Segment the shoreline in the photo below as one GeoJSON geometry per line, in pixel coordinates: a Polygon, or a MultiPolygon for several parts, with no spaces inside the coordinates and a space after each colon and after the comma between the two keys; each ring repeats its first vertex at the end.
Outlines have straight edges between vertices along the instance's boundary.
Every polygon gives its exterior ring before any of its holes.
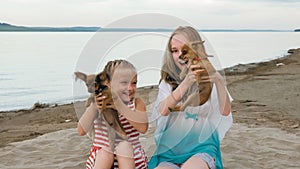
{"type": "MultiPolygon", "coordinates": [[[[270,66],[266,69],[272,69],[276,67],[277,66],[271,66],[271,65],[275,63],[275,64],[287,59],[292,53],[288,53],[293,51],[293,50],[297,51],[299,49],[290,49],[286,50],[286,54],[283,56],[278,58],[260,62],[251,63],[243,64],[239,64],[224,68],[224,69],[221,70],[225,72],[225,77],[227,76],[240,75],[246,75],[253,74],[257,67],[262,67],[262,68],[258,70],[260,71],[266,68],[266,66],[270,66]]],[[[28,108],[24,108],[5,110],[0,110],[0,116],[2,112],[3,113],[7,113],[11,112],[11,113],[31,111],[36,109],[47,108],[57,107],[72,104],[74,104],[74,101],[68,102],[65,103],[55,102],[48,103],[44,102],[36,101],[33,105],[28,108]]],[[[143,86],[138,88],[138,90],[151,89],[156,88],[159,86],[157,85],[146,85],[148,86],[143,86]]],[[[291,61],[284,61],[285,64],[287,64],[291,61]]],[[[75,102],[79,102],[77,101],[75,101],[75,102]]]]}
{"type": "MultiPolygon", "coordinates": [[[[8,111],[0,111],[0,124],[3,126],[0,130],[0,135],[2,139],[0,146],[1,148],[12,142],[25,140],[34,138],[43,134],[69,128],[76,128],[78,119],[78,111],[83,112],[82,108],[85,101],[79,102],[57,105],[59,104],[50,105],[43,103],[37,103],[30,109],[24,109],[8,111]],[[48,122],[50,124],[42,124],[48,122]],[[11,125],[16,123],[16,126],[11,125]]],[[[300,118],[298,114],[292,113],[295,119],[288,119],[283,117],[283,113],[276,113],[272,115],[276,115],[282,116],[281,120],[269,116],[268,113],[269,109],[264,111],[268,112],[260,114],[261,119],[255,119],[254,115],[250,115],[250,117],[243,117],[246,115],[240,115],[236,109],[248,109],[252,108],[261,109],[266,109],[266,104],[260,104],[258,100],[247,98],[243,100],[236,97],[232,89],[236,83],[242,83],[243,81],[250,80],[257,75],[261,79],[265,78],[264,77],[263,73],[267,73],[278,68],[291,64],[295,62],[291,57],[300,53],[300,48],[294,50],[290,49],[289,52],[295,52],[282,57],[270,61],[255,63],[241,64],[228,68],[224,69],[228,88],[235,101],[232,103],[234,116],[234,122],[243,123],[251,123],[259,125],[266,120],[269,122],[261,125],[280,127],[288,131],[293,131],[292,128],[299,128],[299,123],[300,118]],[[287,126],[292,126],[289,128],[285,127],[287,126]]],[[[157,92],[158,91],[157,86],[145,86],[137,89],[137,97],[142,97],[146,105],[148,105],[154,101],[155,101],[157,92]]],[[[267,76],[271,76],[273,73],[266,75],[267,76]]],[[[272,75],[276,76],[276,72],[272,75]]]]}
{"type": "MultiPolygon", "coordinates": [[[[233,99],[232,105],[233,125],[226,134],[221,143],[221,149],[224,169],[237,168],[297,168],[300,164],[299,160],[300,156],[299,142],[300,138],[300,116],[299,112],[300,106],[296,100],[300,100],[300,47],[289,55],[282,58],[275,59],[270,61],[246,65],[238,65],[226,70],[226,80],[228,89],[233,99]]],[[[84,168],[86,160],[89,155],[89,151],[91,146],[91,140],[87,137],[78,136],[77,129],[77,116],[76,112],[83,112],[85,108],[83,106],[84,102],[77,102],[75,103],[43,108],[38,106],[32,110],[9,111],[0,113],[0,158],[2,162],[0,168],[30,168],[34,169],[45,168],[67,168],[77,169],[84,168]]],[[[147,112],[150,117],[153,103],[156,97],[158,91],[157,86],[138,89],[137,93],[137,97],[142,97],[147,106],[147,112]]],[[[153,136],[154,128],[150,122],[148,132],[140,137],[141,142],[149,158],[155,147],[153,140],[153,136]]]]}

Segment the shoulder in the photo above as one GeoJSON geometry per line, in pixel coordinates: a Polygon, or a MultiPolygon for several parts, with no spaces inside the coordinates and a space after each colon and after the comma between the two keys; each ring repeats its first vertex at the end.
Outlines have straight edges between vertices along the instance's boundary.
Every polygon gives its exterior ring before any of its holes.
{"type": "Polygon", "coordinates": [[[135,105],[145,105],[144,101],[142,100],[144,99],[139,98],[135,98],[135,105]]]}
{"type": "Polygon", "coordinates": [[[142,111],[146,111],[146,106],[144,102],[141,98],[135,98],[135,106],[137,110],[142,111]]]}
{"type": "Polygon", "coordinates": [[[172,89],[171,85],[169,84],[164,80],[162,80],[159,85],[159,89],[172,89]]]}

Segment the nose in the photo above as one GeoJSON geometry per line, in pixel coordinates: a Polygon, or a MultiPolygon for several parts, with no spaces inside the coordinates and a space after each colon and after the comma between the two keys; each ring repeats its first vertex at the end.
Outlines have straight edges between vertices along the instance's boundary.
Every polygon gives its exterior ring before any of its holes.
{"type": "Polygon", "coordinates": [[[180,51],[179,59],[182,59],[183,61],[183,56],[181,52],[180,51]]]}
{"type": "Polygon", "coordinates": [[[127,87],[127,88],[129,91],[133,90],[133,85],[131,84],[130,83],[127,87]]]}

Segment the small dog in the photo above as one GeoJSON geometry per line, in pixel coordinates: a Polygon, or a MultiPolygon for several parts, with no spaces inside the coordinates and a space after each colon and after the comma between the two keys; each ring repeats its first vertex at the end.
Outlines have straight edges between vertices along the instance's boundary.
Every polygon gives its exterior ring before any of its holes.
{"type": "Polygon", "coordinates": [[[78,79],[78,78],[85,82],[87,88],[89,93],[90,93],[90,95],[88,99],[86,101],[85,106],[87,107],[92,103],[90,102],[94,102],[95,94],[94,95],[95,89],[95,81],[96,75],[94,74],[87,75],[84,73],[78,71],[74,73],[76,77],[75,81],[76,80],[78,79]]]}
{"type": "Polygon", "coordinates": [[[100,116],[101,115],[103,117],[106,122],[108,133],[110,147],[112,151],[114,150],[114,146],[116,137],[119,137],[124,140],[128,140],[124,128],[123,128],[119,118],[118,111],[112,108],[105,108],[109,105],[113,105],[113,99],[112,95],[111,90],[106,84],[105,86],[105,82],[108,82],[108,76],[103,72],[102,72],[96,76],[95,81],[95,94],[97,95],[102,92],[102,96],[106,96],[106,97],[103,101],[103,103],[100,116]]]}
{"type": "Polygon", "coordinates": [[[216,72],[215,68],[213,66],[207,58],[207,57],[211,57],[204,53],[204,49],[203,45],[204,41],[198,41],[196,42],[192,42],[189,47],[189,45],[185,44],[181,49],[181,56],[178,57],[183,60],[184,60],[187,65],[184,70],[181,71],[180,78],[182,79],[186,76],[191,65],[200,65],[204,70],[202,73],[201,71],[198,78],[197,76],[197,84],[199,91],[199,93],[193,93],[189,95],[185,102],[181,105],[180,106],[176,106],[172,109],[169,110],[172,111],[180,111],[184,110],[187,106],[198,106],[203,104],[206,103],[210,96],[212,89],[212,83],[210,82],[201,82],[201,76],[208,76],[216,72]]]}

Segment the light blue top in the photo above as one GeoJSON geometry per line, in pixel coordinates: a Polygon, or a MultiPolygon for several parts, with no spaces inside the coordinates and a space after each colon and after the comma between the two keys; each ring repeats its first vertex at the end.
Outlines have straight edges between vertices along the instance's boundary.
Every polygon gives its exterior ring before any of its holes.
{"type": "Polygon", "coordinates": [[[160,162],[167,161],[176,164],[182,164],[192,156],[198,153],[206,153],[216,159],[216,164],[217,168],[223,168],[220,147],[220,140],[222,140],[226,132],[232,124],[232,115],[222,116],[219,111],[218,98],[216,87],[214,84],[210,99],[203,105],[195,107],[188,107],[182,112],[173,112],[166,116],[162,116],[158,110],[158,106],[160,102],[168,97],[172,91],[172,87],[164,81],[162,81],[159,86],[159,91],[156,103],[155,103],[152,116],[156,129],[154,137],[156,145],[156,150],[148,164],[150,169],[155,168],[160,162]]]}

